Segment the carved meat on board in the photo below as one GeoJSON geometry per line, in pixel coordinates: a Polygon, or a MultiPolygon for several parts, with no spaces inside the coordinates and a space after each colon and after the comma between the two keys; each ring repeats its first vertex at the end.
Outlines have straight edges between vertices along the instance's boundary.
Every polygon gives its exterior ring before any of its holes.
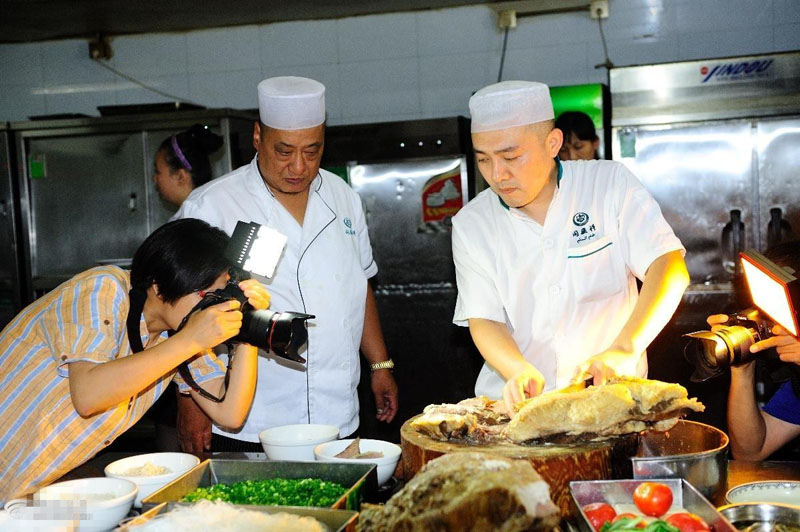
{"type": "Polygon", "coordinates": [[[516,414],[510,418],[504,410],[502,402],[489,400],[484,397],[472,398],[453,405],[430,405],[424,409],[423,415],[413,421],[412,426],[415,430],[441,441],[455,440],[473,443],[526,442],[533,440],[564,443],[607,438],[641,431],[652,427],[660,431],[668,430],[687,412],[704,410],[704,406],[695,399],[689,399],[686,389],[676,384],[630,377],[617,377],[602,385],[583,389],[545,393],[520,403],[516,414]]]}
{"type": "Polygon", "coordinates": [[[559,520],[558,509],[550,499],[548,486],[527,461],[511,459],[489,453],[457,452],[442,456],[427,463],[422,470],[383,506],[362,506],[357,528],[358,532],[433,532],[442,531],[487,532],[512,532],[553,530],[559,520]]]}

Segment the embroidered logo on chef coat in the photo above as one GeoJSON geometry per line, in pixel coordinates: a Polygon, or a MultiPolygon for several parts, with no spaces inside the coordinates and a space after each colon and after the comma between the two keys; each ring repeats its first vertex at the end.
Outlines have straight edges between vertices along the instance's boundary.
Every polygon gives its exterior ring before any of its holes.
{"type": "Polygon", "coordinates": [[[350,218],[346,217],[342,220],[346,228],[345,230],[345,234],[351,235],[355,235],[356,231],[352,228],[352,222],[350,218]]]}
{"type": "Polygon", "coordinates": [[[572,219],[573,223],[576,227],[572,232],[572,236],[574,244],[579,244],[597,238],[596,228],[594,223],[587,225],[590,220],[590,216],[584,212],[577,212],[572,219]]]}

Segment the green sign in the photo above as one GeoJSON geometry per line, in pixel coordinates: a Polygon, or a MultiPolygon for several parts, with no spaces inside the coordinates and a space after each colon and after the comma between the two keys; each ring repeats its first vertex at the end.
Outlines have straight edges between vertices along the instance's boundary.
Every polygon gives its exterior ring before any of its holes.
{"type": "Polygon", "coordinates": [[[563,111],[582,111],[591,117],[597,129],[603,129],[603,84],[585,84],[583,85],[576,85],[556,87],[550,87],[550,92],[556,119],[563,111]]]}
{"type": "Polygon", "coordinates": [[[342,178],[344,181],[349,183],[348,177],[347,166],[328,166],[323,168],[324,169],[342,178]]]}

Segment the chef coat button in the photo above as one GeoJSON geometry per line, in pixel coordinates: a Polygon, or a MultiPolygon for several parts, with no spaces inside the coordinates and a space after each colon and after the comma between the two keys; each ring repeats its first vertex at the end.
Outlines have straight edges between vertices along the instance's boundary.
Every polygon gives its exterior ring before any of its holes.
{"type": "Polygon", "coordinates": [[[560,287],[556,285],[552,285],[549,290],[552,295],[557,295],[560,293],[561,289],[560,287]]]}
{"type": "Polygon", "coordinates": [[[553,240],[549,238],[548,238],[543,241],[543,245],[545,249],[548,249],[553,247],[553,240]]]}
{"type": "Polygon", "coordinates": [[[337,273],[337,274],[334,275],[334,278],[336,282],[341,282],[341,275],[337,273]]]}

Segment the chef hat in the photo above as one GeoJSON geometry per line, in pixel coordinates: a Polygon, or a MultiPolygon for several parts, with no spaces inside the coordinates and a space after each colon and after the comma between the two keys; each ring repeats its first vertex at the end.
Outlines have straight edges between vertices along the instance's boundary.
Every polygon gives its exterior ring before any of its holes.
{"type": "Polygon", "coordinates": [[[469,99],[469,107],[471,115],[471,133],[477,133],[510,128],[553,119],[554,114],[548,86],[542,83],[523,81],[505,81],[482,88],[469,99]]]}
{"type": "Polygon", "coordinates": [[[284,76],[265,79],[258,84],[259,109],[261,122],[270,127],[282,130],[295,130],[311,128],[322,124],[325,120],[325,102],[324,98],[325,86],[317,81],[302,77],[284,76]]]}

